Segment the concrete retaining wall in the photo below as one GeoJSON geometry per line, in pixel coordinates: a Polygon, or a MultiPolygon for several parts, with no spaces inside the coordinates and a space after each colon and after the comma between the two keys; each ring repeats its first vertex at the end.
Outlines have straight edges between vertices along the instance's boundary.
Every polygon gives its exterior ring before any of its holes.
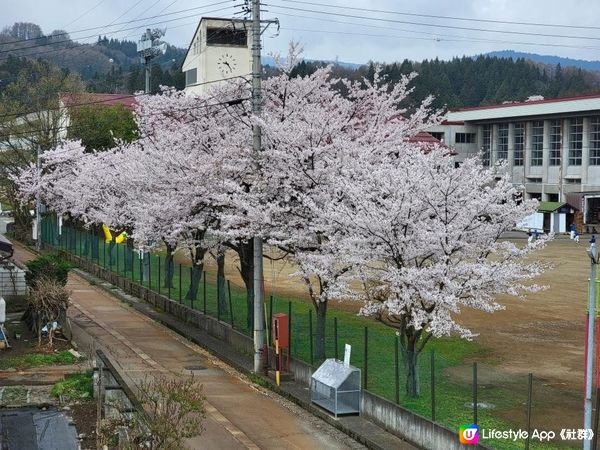
{"type": "MultiPolygon", "coordinates": [[[[433,450],[485,450],[489,448],[481,445],[469,446],[460,445],[457,430],[451,430],[372,393],[364,389],[361,405],[361,415],[402,438],[420,447],[433,450]]],[[[233,329],[230,324],[218,320],[161,295],[89,261],[68,253],[64,253],[65,257],[75,263],[84,270],[119,287],[129,294],[144,300],[156,307],[175,316],[181,320],[205,330],[208,334],[229,344],[242,353],[253,354],[253,343],[251,338],[233,329]]],[[[308,386],[310,385],[310,378],[314,370],[309,364],[290,358],[290,370],[296,380],[308,386]]]]}

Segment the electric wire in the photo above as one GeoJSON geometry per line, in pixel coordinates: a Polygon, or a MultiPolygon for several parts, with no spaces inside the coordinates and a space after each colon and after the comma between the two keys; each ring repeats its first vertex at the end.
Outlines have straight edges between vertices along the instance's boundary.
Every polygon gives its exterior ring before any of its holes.
{"type": "Polygon", "coordinates": [[[279,0],[287,3],[302,4],[347,10],[352,10],[375,13],[380,13],[407,16],[429,18],[452,20],[503,24],[527,26],[532,26],[556,28],[578,29],[595,30],[600,30],[599,26],[592,26],[550,23],[515,21],[479,18],[470,18],[418,13],[412,13],[397,11],[377,9],[354,7],[346,5],[341,6],[323,3],[295,0],[279,0]]]}
{"type": "Polygon", "coordinates": [[[443,24],[433,24],[421,22],[417,22],[379,17],[371,17],[362,15],[309,9],[287,6],[282,6],[274,4],[264,4],[267,6],[283,10],[290,10],[318,14],[322,15],[343,17],[381,22],[406,24],[426,27],[443,28],[470,31],[474,31],[490,33],[513,34],[528,36],[549,37],[568,39],[578,39],[599,41],[600,37],[586,36],[579,36],[555,34],[542,33],[508,30],[495,30],[483,28],[458,26],[443,24]]]}

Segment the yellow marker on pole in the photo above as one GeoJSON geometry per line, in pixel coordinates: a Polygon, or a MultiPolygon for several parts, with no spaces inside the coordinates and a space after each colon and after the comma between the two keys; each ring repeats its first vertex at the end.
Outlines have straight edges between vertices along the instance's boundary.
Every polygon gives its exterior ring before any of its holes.
{"type": "Polygon", "coordinates": [[[276,367],[276,383],[278,387],[280,384],[280,373],[279,354],[279,340],[278,337],[275,341],[275,347],[276,367]]]}
{"type": "Polygon", "coordinates": [[[104,233],[106,243],[110,243],[113,239],[112,233],[107,225],[103,223],[102,225],[102,229],[104,233]]]}

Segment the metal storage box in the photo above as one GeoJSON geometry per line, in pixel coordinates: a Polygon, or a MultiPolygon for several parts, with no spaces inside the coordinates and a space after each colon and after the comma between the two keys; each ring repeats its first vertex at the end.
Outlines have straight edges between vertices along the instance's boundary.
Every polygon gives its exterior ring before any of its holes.
{"type": "Polygon", "coordinates": [[[333,413],[336,417],[341,414],[358,414],[360,411],[361,389],[361,370],[352,366],[345,366],[343,362],[332,358],[326,360],[313,374],[311,378],[311,401],[317,405],[333,413]]]}

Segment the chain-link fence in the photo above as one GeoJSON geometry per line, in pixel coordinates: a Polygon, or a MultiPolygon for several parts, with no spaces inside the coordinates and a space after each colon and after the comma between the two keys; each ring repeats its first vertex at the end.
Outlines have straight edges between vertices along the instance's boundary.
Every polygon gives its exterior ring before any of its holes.
{"type": "MultiPolygon", "coordinates": [[[[582,427],[582,387],[555,383],[490,363],[494,358],[481,353],[481,347],[457,338],[432,340],[420,353],[406,352],[395,330],[350,312],[330,308],[326,317],[323,355],[318,354],[317,318],[311,302],[269,294],[265,301],[264,322],[270,325],[273,314],[284,313],[288,315],[290,337],[290,356],[316,367],[326,358],[343,358],[345,344],[350,344],[352,349],[351,363],[362,370],[362,387],[435,422],[457,430],[460,425],[476,423],[483,430],[516,430],[529,431],[529,439],[521,438],[512,439],[485,437],[480,442],[502,450],[531,448],[547,450],[580,446],[580,441],[561,441],[560,431],[566,428],[577,429],[582,427]],[[545,443],[531,437],[535,429],[556,432],[554,440],[545,443]]],[[[64,225],[59,236],[55,219],[46,218],[43,223],[43,240],[47,245],[92,261],[175,301],[230,324],[236,330],[250,336],[253,321],[245,287],[224,279],[218,281],[215,273],[204,271],[195,275],[192,265],[170,262],[164,253],[141,254],[125,244],[107,243],[101,235],[64,225]]],[[[273,345],[270,329],[266,326],[268,346],[273,345]]]]}

